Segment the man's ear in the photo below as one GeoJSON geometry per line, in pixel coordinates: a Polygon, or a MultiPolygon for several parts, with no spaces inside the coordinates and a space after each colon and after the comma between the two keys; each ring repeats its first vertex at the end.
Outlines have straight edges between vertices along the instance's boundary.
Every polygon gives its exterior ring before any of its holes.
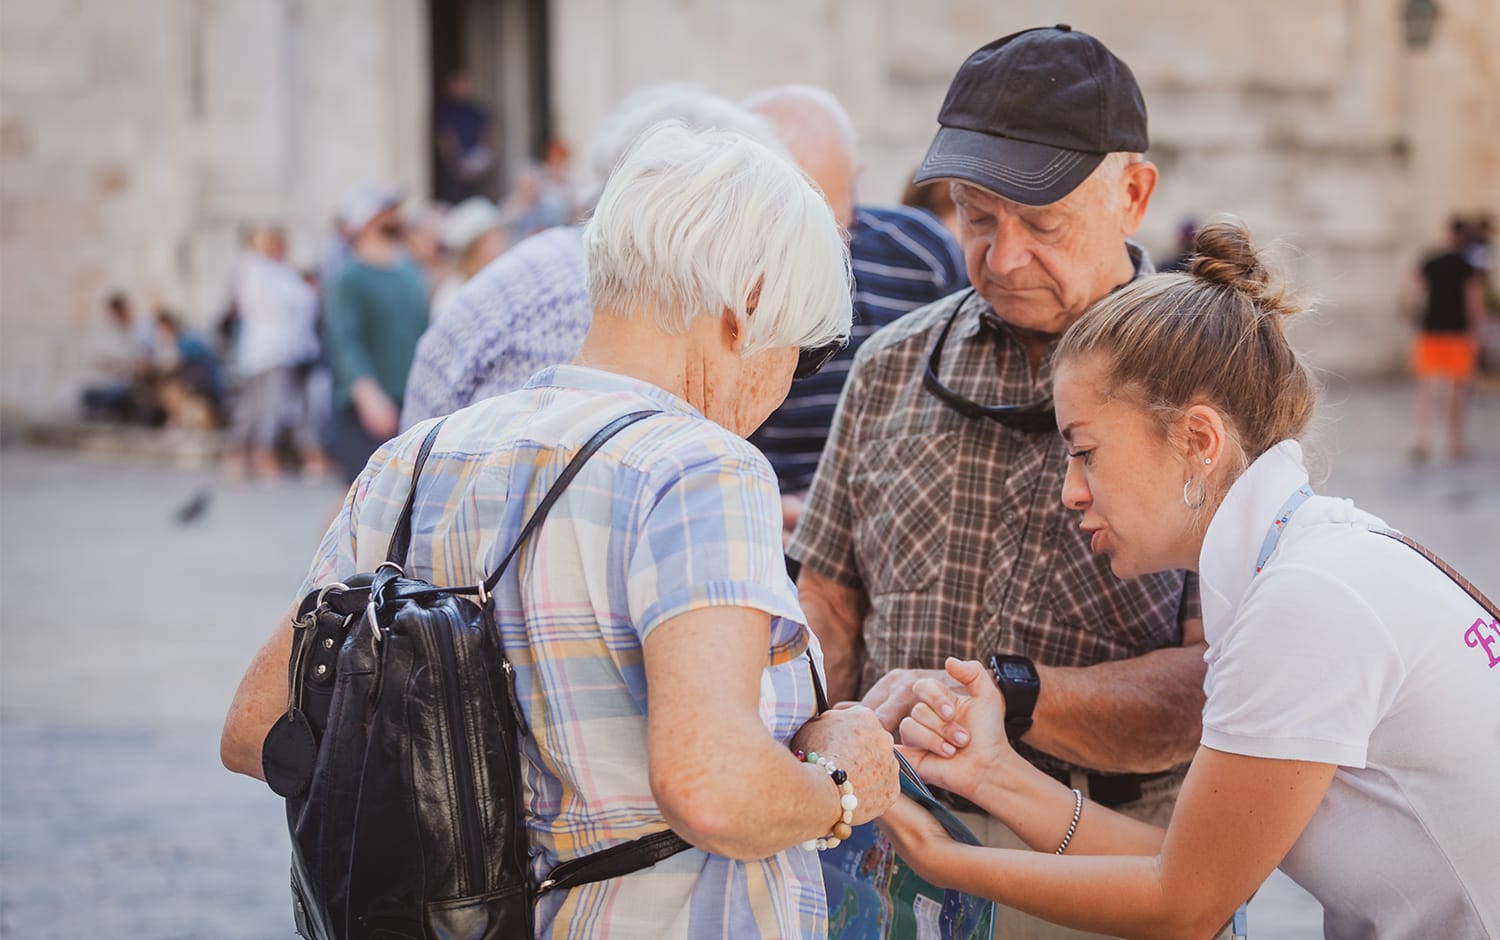
{"type": "Polygon", "coordinates": [[[1159,178],[1159,171],[1153,163],[1143,160],[1126,166],[1119,181],[1122,229],[1122,234],[1127,237],[1134,234],[1142,223],[1159,178]]]}

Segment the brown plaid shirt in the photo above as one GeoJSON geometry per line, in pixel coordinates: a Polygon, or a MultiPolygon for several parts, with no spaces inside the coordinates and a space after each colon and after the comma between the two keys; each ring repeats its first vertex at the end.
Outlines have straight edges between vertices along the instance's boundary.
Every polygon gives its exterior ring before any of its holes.
{"type": "MultiPolygon", "coordinates": [[[[1060,496],[1067,450],[1057,433],[1021,433],[984,418],[966,419],[925,390],[921,379],[936,336],[961,303],[937,373],[949,389],[984,404],[1021,404],[1050,396],[1051,352],[1033,379],[1026,353],[1009,328],[978,295],[967,289],[912,312],[870,338],[858,353],[789,554],[819,574],[865,591],[871,605],[863,629],[865,654],[860,693],[895,668],[941,668],[947,655],[984,660],[992,653],[1019,653],[1048,666],[1087,666],[1181,644],[1181,619],[1199,616],[1196,580],[1174,571],[1123,581],[1111,573],[1106,555],[1094,555],[1075,513],[1064,508],[1060,496]]],[[[1130,245],[1138,277],[1155,271],[1143,252],[1130,245]]],[[[1070,766],[1030,752],[1037,765],[1056,770],[1070,766]]]]}

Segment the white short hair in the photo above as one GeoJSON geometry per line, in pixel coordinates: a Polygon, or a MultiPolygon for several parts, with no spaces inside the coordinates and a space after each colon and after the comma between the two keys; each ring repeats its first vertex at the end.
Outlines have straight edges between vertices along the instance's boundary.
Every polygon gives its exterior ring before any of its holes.
{"type": "Polygon", "coordinates": [[[687,331],[696,317],[732,311],[742,327],[744,356],[770,348],[819,346],[849,335],[851,319],[851,276],[848,252],[833,214],[820,193],[794,164],[771,148],[740,133],[719,129],[692,130],[676,120],[648,129],[613,171],[584,233],[587,288],[596,310],[614,315],[651,315],[663,331],[674,336],[687,331]],[[752,313],[749,301],[759,293],[752,313]]]}
{"type": "Polygon", "coordinates": [[[613,111],[601,121],[591,136],[587,149],[586,165],[592,178],[584,188],[583,206],[590,207],[596,203],[609,176],[634,141],[648,129],[666,120],[679,120],[688,127],[697,129],[718,128],[734,130],[775,148],[781,147],[775,132],[765,120],[735,103],[693,83],[661,83],[641,87],[628,94],[613,111]]]}

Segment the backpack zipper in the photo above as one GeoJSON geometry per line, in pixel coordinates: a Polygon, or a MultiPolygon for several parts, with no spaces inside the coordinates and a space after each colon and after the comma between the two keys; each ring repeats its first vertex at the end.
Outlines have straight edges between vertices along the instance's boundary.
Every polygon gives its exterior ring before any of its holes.
{"type": "Polygon", "coordinates": [[[453,752],[458,799],[459,844],[458,850],[469,879],[467,894],[483,893],[485,884],[484,862],[477,850],[482,843],[474,787],[470,750],[465,729],[464,711],[457,680],[458,664],[454,638],[451,631],[438,629],[437,646],[444,665],[445,676],[443,680],[448,701],[448,731],[453,752]]]}

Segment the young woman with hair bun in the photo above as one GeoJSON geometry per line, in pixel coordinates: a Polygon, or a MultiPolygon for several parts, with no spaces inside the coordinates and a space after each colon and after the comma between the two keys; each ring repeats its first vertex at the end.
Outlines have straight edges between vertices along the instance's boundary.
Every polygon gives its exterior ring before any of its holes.
{"type": "Polygon", "coordinates": [[[1181,567],[1199,572],[1208,650],[1202,739],[1169,827],[1160,830],[1093,804],[1017,757],[1005,738],[1003,700],[980,663],[948,660],[954,686],[923,679],[918,703],[900,728],[906,752],[926,780],[964,795],[1011,826],[1037,853],[956,844],[903,799],[881,822],[903,856],[929,878],[1079,929],[1136,937],[1211,937],[1278,864],[1324,905],[1326,935],[1333,938],[1500,937],[1500,815],[1494,803],[1500,772],[1500,626],[1495,606],[1457,574],[1350,501],[1313,494],[1297,443],[1315,409],[1316,385],[1282,330],[1303,305],[1267,265],[1241,224],[1221,220],[1202,229],[1190,273],[1145,278],[1111,294],[1069,329],[1057,347],[1054,376],[1057,422],[1071,454],[1061,497],[1121,578],[1181,567]]]}

